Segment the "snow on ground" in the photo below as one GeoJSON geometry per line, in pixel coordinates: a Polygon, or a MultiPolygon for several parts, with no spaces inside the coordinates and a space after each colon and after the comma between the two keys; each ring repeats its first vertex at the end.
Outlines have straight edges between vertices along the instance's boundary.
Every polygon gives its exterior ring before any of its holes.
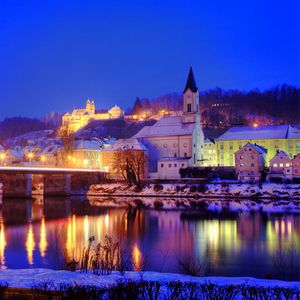
{"type": "MultiPolygon", "coordinates": [[[[102,287],[114,284],[119,279],[128,279],[136,281],[141,280],[141,273],[135,272],[126,272],[123,277],[119,272],[114,272],[110,275],[97,276],[90,273],[83,273],[79,271],[73,272],[63,270],[59,271],[48,269],[41,269],[14,269],[0,270],[0,283],[6,283],[9,287],[24,288],[31,288],[35,285],[51,281],[53,285],[58,287],[61,284],[73,284],[77,283],[82,285],[86,285],[102,287]]],[[[230,285],[228,284],[240,285],[245,284],[249,286],[262,287],[276,287],[295,288],[300,290],[300,286],[299,282],[289,282],[277,280],[258,279],[250,277],[193,277],[188,275],[167,273],[149,272],[143,272],[143,279],[147,281],[158,281],[167,283],[171,281],[194,282],[202,284],[209,282],[220,285],[230,285]]]]}
{"type": "Polygon", "coordinates": [[[140,196],[168,196],[191,197],[225,197],[248,198],[258,198],[289,199],[291,198],[296,199],[300,199],[300,184],[285,184],[265,183],[261,184],[231,183],[222,183],[196,184],[146,184],[142,190],[143,191],[136,191],[134,187],[128,188],[126,184],[119,183],[117,184],[100,184],[92,185],[88,193],[90,195],[104,195],[127,196],[131,195],[140,196]]]}

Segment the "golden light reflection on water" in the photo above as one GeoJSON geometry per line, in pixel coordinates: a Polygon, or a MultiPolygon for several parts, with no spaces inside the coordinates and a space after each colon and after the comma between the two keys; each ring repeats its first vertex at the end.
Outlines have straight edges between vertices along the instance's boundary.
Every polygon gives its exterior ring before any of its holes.
{"type": "Polygon", "coordinates": [[[6,269],[5,262],[5,254],[6,240],[5,235],[4,224],[2,218],[0,220],[0,269],[6,269]]]}
{"type": "Polygon", "coordinates": [[[47,248],[47,236],[45,220],[44,215],[41,220],[40,231],[40,240],[39,245],[40,253],[41,257],[45,257],[46,252],[47,248]]]}
{"type": "Polygon", "coordinates": [[[281,219],[281,217],[276,217],[275,220],[268,220],[266,223],[266,241],[268,253],[272,255],[277,251],[292,244],[298,248],[300,247],[300,236],[294,228],[295,224],[292,222],[293,218],[289,217],[281,219]]]}
{"type": "Polygon", "coordinates": [[[135,272],[141,271],[142,267],[142,254],[137,244],[136,243],[133,247],[132,252],[132,258],[134,271],[137,271],[135,272]]]}
{"type": "Polygon", "coordinates": [[[31,265],[33,264],[33,253],[35,249],[34,233],[33,232],[32,224],[30,222],[29,227],[29,229],[27,235],[26,243],[27,257],[28,264],[31,265]]]}

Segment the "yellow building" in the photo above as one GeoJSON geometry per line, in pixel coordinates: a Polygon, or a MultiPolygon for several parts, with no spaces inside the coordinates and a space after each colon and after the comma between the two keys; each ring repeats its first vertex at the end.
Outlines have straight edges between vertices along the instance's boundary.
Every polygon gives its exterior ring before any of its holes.
{"type": "MultiPolygon", "coordinates": [[[[290,125],[277,125],[273,126],[260,126],[254,127],[244,126],[232,127],[215,140],[217,151],[217,161],[215,165],[224,166],[234,166],[235,162],[234,153],[249,142],[263,147],[268,150],[266,157],[266,165],[268,166],[270,161],[278,151],[285,151],[288,155],[292,157],[300,153],[300,130],[298,127],[290,125]]],[[[206,151],[204,158],[203,156],[204,161],[213,161],[214,157],[213,153],[209,153],[206,151]]]]}
{"type": "Polygon", "coordinates": [[[63,115],[62,119],[62,123],[61,132],[66,132],[69,134],[73,133],[84,127],[92,121],[97,120],[117,119],[123,117],[124,113],[120,107],[116,105],[106,112],[102,113],[97,113],[95,108],[95,104],[93,100],[92,101],[88,99],[87,101],[86,108],[82,109],[74,109],[72,113],[67,113],[63,115]]]}
{"type": "Polygon", "coordinates": [[[206,138],[201,146],[202,150],[202,165],[205,166],[217,166],[218,164],[218,163],[217,144],[213,141],[210,139],[206,138]]]}

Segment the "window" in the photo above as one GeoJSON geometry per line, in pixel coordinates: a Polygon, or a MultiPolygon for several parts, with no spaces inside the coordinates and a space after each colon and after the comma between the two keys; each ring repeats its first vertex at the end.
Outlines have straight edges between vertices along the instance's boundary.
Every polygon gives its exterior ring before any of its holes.
{"type": "Polygon", "coordinates": [[[185,151],[184,156],[185,157],[187,157],[187,153],[185,151]]]}
{"type": "Polygon", "coordinates": [[[231,150],[233,150],[233,145],[231,143],[229,146],[230,151],[231,150]]]}
{"type": "Polygon", "coordinates": [[[243,159],[243,156],[240,156],[240,159],[243,159]]]}
{"type": "Polygon", "coordinates": [[[290,164],[288,163],[286,163],[286,167],[290,167],[290,164]]]}
{"type": "Polygon", "coordinates": [[[174,153],[174,157],[176,158],[177,157],[177,153],[174,153]]]}
{"type": "Polygon", "coordinates": [[[165,167],[164,166],[164,164],[161,164],[161,168],[165,167]]]}
{"type": "Polygon", "coordinates": [[[184,167],[184,163],[182,163],[181,166],[184,167]]]}
{"type": "Polygon", "coordinates": [[[254,167],[254,165],[255,164],[251,163],[251,167],[254,167]]]}
{"type": "Polygon", "coordinates": [[[224,150],[224,145],[225,144],[221,143],[220,148],[222,150],[224,150]]]}
{"type": "Polygon", "coordinates": [[[253,154],[251,157],[252,161],[254,158],[253,154]]]}
{"type": "Polygon", "coordinates": [[[169,168],[171,168],[171,164],[169,164],[169,168]]]}
{"type": "Polygon", "coordinates": [[[191,112],[191,104],[189,102],[187,105],[187,112],[191,112]]]}
{"type": "Polygon", "coordinates": [[[243,167],[244,164],[242,163],[241,162],[240,167],[243,167]]]}
{"type": "Polygon", "coordinates": [[[249,151],[252,151],[251,147],[250,149],[249,147],[249,151]]]}
{"type": "Polygon", "coordinates": [[[177,164],[175,162],[174,167],[177,167],[177,164]]]}
{"type": "Polygon", "coordinates": [[[283,167],[283,163],[279,163],[281,164],[278,166],[283,167]]]}

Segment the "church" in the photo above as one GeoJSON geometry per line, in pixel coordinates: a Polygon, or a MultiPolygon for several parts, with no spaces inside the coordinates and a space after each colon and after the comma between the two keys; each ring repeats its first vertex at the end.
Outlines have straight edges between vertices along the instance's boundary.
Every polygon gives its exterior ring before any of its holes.
{"type": "Polygon", "coordinates": [[[204,141],[204,135],[200,123],[199,97],[199,93],[194,76],[192,68],[190,68],[185,88],[183,92],[183,111],[181,116],[177,116],[163,117],[153,125],[144,127],[133,137],[140,141],[147,148],[149,155],[149,177],[155,179],[175,179],[180,178],[179,169],[194,166],[200,166],[202,157],[201,146],[204,141]]]}

